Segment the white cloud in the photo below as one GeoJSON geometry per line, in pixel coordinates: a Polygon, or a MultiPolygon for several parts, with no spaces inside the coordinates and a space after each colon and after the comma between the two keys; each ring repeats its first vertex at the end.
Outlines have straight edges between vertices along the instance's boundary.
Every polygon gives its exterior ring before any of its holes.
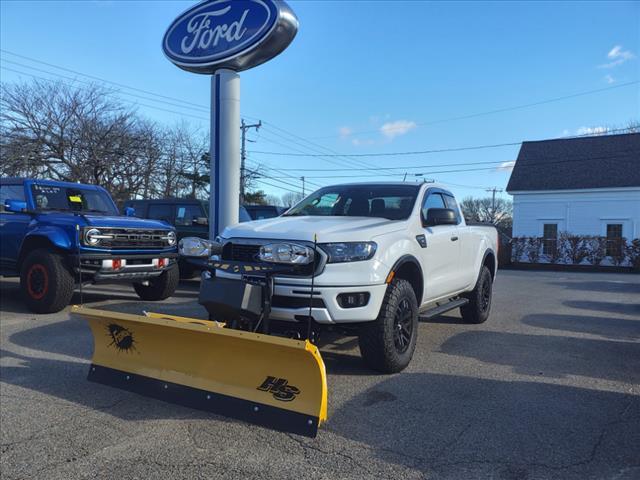
{"type": "Polygon", "coordinates": [[[497,168],[498,171],[505,171],[509,172],[512,171],[514,166],[516,162],[514,161],[505,161],[500,164],[497,168]]]}
{"type": "Polygon", "coordinates": [[[406,120],[396,120],[398,121],[388,122],[384,124],[380,127],[380,132],[386,137],[391,140],[397,136],[405,135],[406,134],[417,127],[417,125],[415,122],[406,120]]]}
{"type": "Polygon", "coordinates": [[[609,84],[613,84],[615,82],[615,78],[609,74],[607,74],[606,76],[605,74],[604,80],[609,84]]]}
{"type": "Polygon", "coordinates": [[[612,68],[621,65],[627,61],[635,58],[635,55],[629,50],[623,50],[621,45],[616,45],[608,52],[607,57],[610,61],[610,62],[597,66],[600,68],[612,68]]]}
{"type": "Polygon", "coordinates": [[[364,139],[352,138],[351,143],[355,146],[372,145],[376,142],[372,139],[364,139]]]}
{"type": "Polygon", "coordinates": [[[339,133],[342,138],[346,138],[346,137],[350,136],[353,131],[350,127],[346,126],[343,126],[339,128],[339,133]]]}
{"type": "Polygon", "coordinates": [[[576,132],[576,135],[602,135],[607,133],[609,128],[601,126],[593,127],[583,127],[585,126],[578,128],[576,132]]]}

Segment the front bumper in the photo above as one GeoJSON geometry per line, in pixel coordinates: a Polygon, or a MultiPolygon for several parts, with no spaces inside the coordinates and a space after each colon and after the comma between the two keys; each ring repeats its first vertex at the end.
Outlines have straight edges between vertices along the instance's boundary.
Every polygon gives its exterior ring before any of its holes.
{"type": "MultiPolygon", "coordinates": [[[[295,322],[306,321],[310,313],[314,321],[321,324],[347,324],[371,321],[376,319],[380,310],[387,288],[387,284],[336,286],[314,285],[313,292],[313,300],[311,300],[311,286],[285,283],[292,278],[279,278],[275,277],[270,319],[295,322]],[[369,298],[365,306],[350,308],[343,308],[338,301],[338,295],[346,293],[367,293],[369,298]],[[309,309],[311,302],[313,306],[309,309]]],[[[206,296],[206,292],[216,288],[216,279],[208,271],[202,274],[200,304],[207,300],[201,297],[206,296]]],[[[238,275],[232,276],[226,274],[220,279],[225,281],[227,290],[230,282],[237,282],[239,293],[245,289],[244,284],[238,275]]],[[[228,295],[232,296],[228,289],[228,295]]]]}
{"type": "Polygon", "coordinates": [[[78,275],[96,283],[100,282],[123,281],[142,281],[160,276],[165,271],[173,266],[176,262],[177,254],[173,253],[157,253],[159,254],[135,255],[118,255],[90,254],[74,255],[69,258],[74,270],[78,275]],[[122,261],[122,267],[118,269],[113,268],[113,259],[118,259],[122,261]],[[165,266],[158,266],[158,259],[165,259],[165,266]]]}

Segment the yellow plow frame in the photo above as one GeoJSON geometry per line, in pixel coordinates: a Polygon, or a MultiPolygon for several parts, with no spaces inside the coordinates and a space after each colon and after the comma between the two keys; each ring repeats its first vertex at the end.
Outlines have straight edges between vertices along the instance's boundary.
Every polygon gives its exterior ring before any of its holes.
{"type": "Polygon", "coordinates": [[[247,421],[275,429],[314,437],[327,415],[327,390],[325,366],[317,347],[309,342],[229,329],[216,322],[152,313],[142,316],[73,306],[72,313],[88,321],[93,334],[95,347],[88,380],[120,388],[159,399],[247,421]]]}

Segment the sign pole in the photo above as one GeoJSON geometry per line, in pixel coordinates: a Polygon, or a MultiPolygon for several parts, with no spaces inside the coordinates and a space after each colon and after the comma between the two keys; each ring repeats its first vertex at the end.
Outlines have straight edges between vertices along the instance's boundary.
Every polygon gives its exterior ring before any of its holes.
{"type": "Polygon", "coordinates": [[[228,226],[238,223],[239,219],[240,165],[240,76],[232,70],[222,69],[215,72],[211,79],[211,118],[210,141],[210,176],[211,182],[209,238],[213,240],[228,226]]]}

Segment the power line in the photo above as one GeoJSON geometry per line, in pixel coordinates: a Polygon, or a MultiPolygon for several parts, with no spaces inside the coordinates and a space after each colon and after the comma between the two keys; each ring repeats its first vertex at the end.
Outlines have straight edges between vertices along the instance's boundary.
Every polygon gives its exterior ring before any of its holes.
{"type": "MultiPolygon", "coordinates": [[[[462,147],[454,147],[415,151],[387,152],[362,153],[358,154],[320,154],[280,152],[254,151],[250,153],[265,154],[279,156],[308,157],[336,157],[348,155],[354,157],[374,157],[397,156],[423,155],[427,154],[442,153],[497,148],[520,145],[524,142],[517,141],[515,142],[509,142],[494,144],[479,145],[462,147]]],[[[569,137],[558,137],[550,139],[544,139],[544,141],[577,138],[594,135],[590,133],[569,137]]],[[[621,131],[629,131],[630,127],[606,130],[606,134],[609,134],[621,131]]],[[[291,171],[298,170],[306,170],[304,169],[288,169],[291,171]]],[[[395,168],[411,168],[409,167],[392,167],[395,168]]],[[[372,167],[375,169],[380,169],[380,167],[372,167]]],[[[342,170],[353,170],[351,168],[342,170]]]]}
{"type": "Polygon", "coordinates": [[[193,107],[208,111],[208,109],[198,104],[173,97],[160,94],[121,83],[108,80],[92,75],[87,74],[71,69],[39,60],[3,49],[0,49],[1,52],[9,54],[13,56],[27,60],[61,70],[65,71],[110,84],[144,93],[162,98],[179,102],[190,105],[193,107]]]}
{"type": "MultiPolygon", "coordinates": [[[[124,100],[125,102],[135,106],[141,106],[158,110],[176,114],[182,116],[186,116],[194,118],[205,121],[209,119],[202,117],[159,107],[138,102],[128,101],[124,100]]],[[[26,72],[19,71],[5,66],[0,66],[0,69],[5,70],[11,71],[16,73],[29,76],[43,80],[56,83],[55,79],[46,78],[26,72]]],[[[81,83],[88,83],[80,80],[75,80],[71,79],[73,81],[77,81],[81,83]]],[[[70,85],[64,82],[60,81],[60,82],[70,87],[70,85]]]]}
{"type": "Polygon", "coordinates": [[[256,179],[257,182],[282,190],[298,194],[302,193],[298,190],[294,190],[284,187],[277,185],[272,184],[261,179],[256,179]]]}
{"type": "MultiPolygon", "coordinates": [[[[356,177],[360,178],[365,177],[394,177],[402,174],[399,172],[394,173],[373,175],[366,174],[346,175],[313,176],[309,178],[317,179],[321,178],[325,179],[334,178],[352,178],[356,177]]],[[[496,167],[481,167],[477,168],[459,169],[435,171],[428,171],[418,175],[431,175],[445,173],[452,173],[478,171],[495,170],[496,167]]],[[[517,165],[518,168],[522,168],[539,167],[540,165],[561,164],[575,162],[583,162],[585,158],[576,158],[547,162],[538,162],[531,164],[525,164],[517,165]]],[[[616,160],[620,158],[619,156],[607,155],[608,156],[596,157],[590,157],[589,160],[616,160]]],[[[619,154],[632,154],[637,152],[629,150],[627,151],[615,152],[619,154]]]]}
{"type": "MultiPolygon", "coordinates": [[[[2,62],[8,63],[32,70],[66,79],[75,82],[79,82],[88,85],[96,85],[96,82],[90,82],[71,77],[58,73],[17,62],[5,59],[1,59],[2,62]]],[[[117,93],[121,95],[131,96],[135,98],[139,98],[144,100],[163,104],[179,108],[183,108],[194,109],[190,106],[185,106],[177,103],[173,103],[162,100],[159,100],[124,91],[118,90],[117,93]]],[[[44,78],[42,79],[51,80],[44,78]]]]}
{"type": "MultiPolygon", "coordinates": [[[[336,152],[325,147],[315,147],[316,144],[312,143],[310,147],[304,143],[286,137],[274,130],[274,129],[283,130],[265,121],[263,123],[269,127],[267,127],[268,133],[275,135],[285,141],[304,148],[305,150],[285,145],[272,139],[269,137],[262,137],[273,143],[279,144],[297,152],[299,157],[311,155],[315,157],[336,165],[342,165],[346,164],[359,167],[368,167],[366,168],[374,171],[375,167],[369,165],[365,162],[360,160],[354,160],[349,158],[350,156],[346,154],[339,154],[336,152]],[[343,162],[337,162],[331,158],[342,158],[343,162]],[[330,152],[329,154],[322,152],[319,148],[323,149],[330,152]]],[[[286,132],[287,134],[294,137],[301,138],[294,134],[286,132]]],[[[255,151],[251,153],[260,153],[255,151]]]]}
{"type": "MultiPolygon", "coordinates": [[[[454,121],[467,119],[522,109],[529,108],[535,106],[552,103],[569,99],[593,94],[634,85],[640,83],[640,79],[628,82],[618,84],[612,86],[565,95],[539,101],[491,110],[447,118],[426,122],[416,123],[415,126],[427,126],[454,121]]],[[[367,130],[363,131],[350,132],[350,136],[362,135],[372,133],[379,133],[379,130],[367,130]]],[[[340,137],[342,135],[329,135],[331,136],[315,137],[315,139],[332,138],[340,137]]],[[[401,126],[396,127],[390,127],[385,130],[390,131],[407,127],[401,126]]]]}

